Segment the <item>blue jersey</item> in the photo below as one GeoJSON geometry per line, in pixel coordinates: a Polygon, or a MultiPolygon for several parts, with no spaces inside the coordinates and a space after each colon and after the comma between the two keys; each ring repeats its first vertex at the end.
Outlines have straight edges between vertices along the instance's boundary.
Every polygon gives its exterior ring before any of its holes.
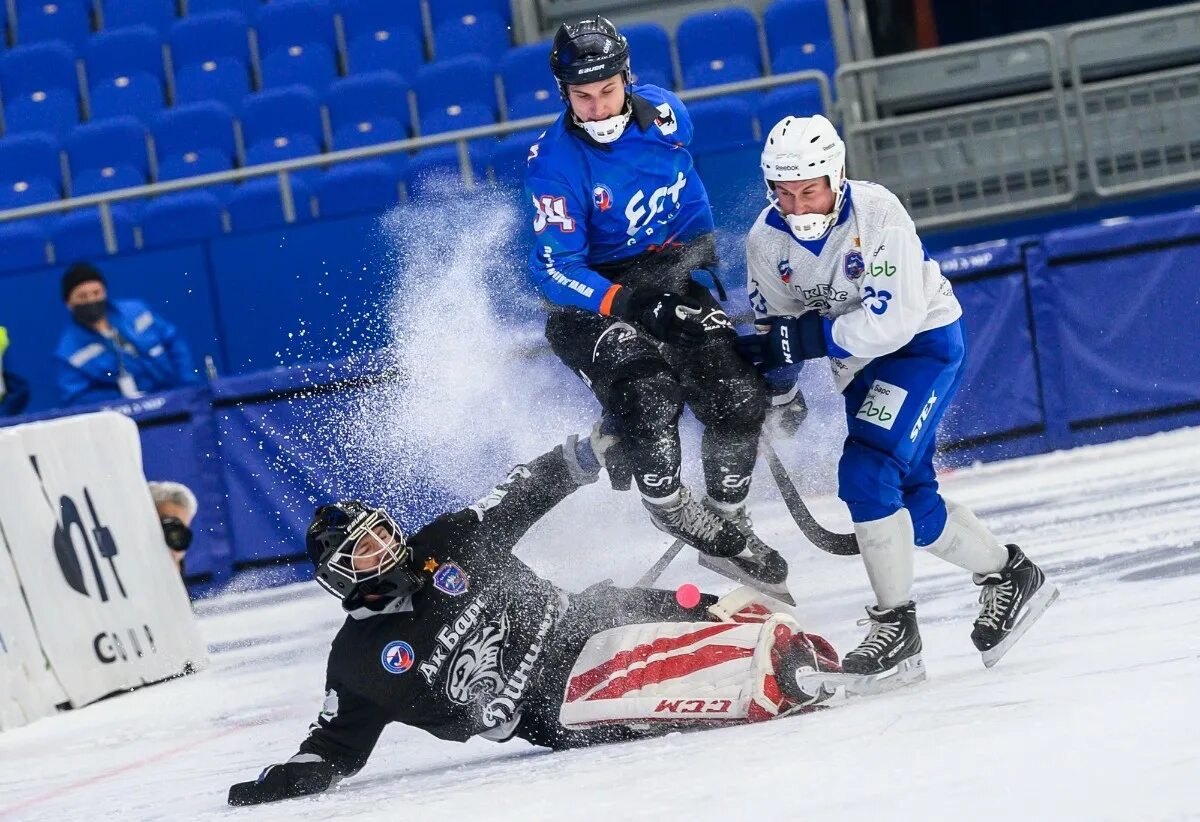
{"type": "Polygon", "coordinates": [[[599,144],[570,119],[569,109],[531,146],[526,177],[526,195],[534,209],[535,244],[529,261],[534,282],[545,297],[555,303],[605,314],[616,287],[594,267],[631,258],[648,251],[684,244],[714,230],[709,199],[686,147],[692,139],[693,125],[681,101],[673,93],[652,85],[639,85],[632,88],[632,117],[619,139],[606,145],[599,144]]]}

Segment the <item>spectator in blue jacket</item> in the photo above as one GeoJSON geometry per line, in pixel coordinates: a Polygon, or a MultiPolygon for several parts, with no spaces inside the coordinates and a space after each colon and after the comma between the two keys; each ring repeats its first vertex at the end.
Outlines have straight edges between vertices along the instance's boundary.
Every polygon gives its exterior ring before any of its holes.
{"type": "Polygon", "coordinates": [[[144,302],[136,300],[109,300],[105,280],[95,267],[87,263],[76,263],[67,270],[62,281],[62,295],[72,319],[61,335],[56,354],[59,365],[58,383],[62,402],[66,406],[136,398],[145,394],[200,382],[188,346],[172,324],[153,313],[144,302]]]}

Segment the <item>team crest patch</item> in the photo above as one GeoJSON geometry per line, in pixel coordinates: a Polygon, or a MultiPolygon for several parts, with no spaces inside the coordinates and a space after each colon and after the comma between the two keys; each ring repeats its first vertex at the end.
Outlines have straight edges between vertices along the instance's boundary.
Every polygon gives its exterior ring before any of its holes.
{"type": "Polygon", "coordinates": [[[790,265],[790,261],[785,259],[778,263],[778,270],[781,280],[785,283],[789,283],[793,274],[793,270],[790,265]]]}
{"type": "Polygon", "coordinates": [[[861,276],[865,270],[865,263],[861,251],[855,250],[849,252],[845,255],[844,270],[847,279],[854,280],[861,276]]]}
{"type": "Polygon", "coordinates": [[[433,583],[435,588],[451,596],[460,596],[468,591],[468,578],[464,571],[456,564],[452,562],[446,562],[441,565],[433,576],[433,583]]]}
{"type": "Polygon", "coordinates": [[[381,663],[388,672],[394,674],[402,674],[411,668],[415,660],[415,654],[411,645],[405,641],[395,640],[387,644],[381,654],[381,663]]]}
{"type": "Polygon", "coordinates": [[[593,199],[595,207],[600,211],[607,211],[612,205],[612,194],[610,189],[602,184],[594,186],[593,193],[593,199]]]}

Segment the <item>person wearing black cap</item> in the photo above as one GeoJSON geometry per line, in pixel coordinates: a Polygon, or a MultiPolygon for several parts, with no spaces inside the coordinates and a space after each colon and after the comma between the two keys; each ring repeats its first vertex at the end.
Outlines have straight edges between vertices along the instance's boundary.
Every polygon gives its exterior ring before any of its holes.
{"type": "Polygon", "coordinates": [[[58,380],[61,402],[65,406],[138,398],[144,394],[200,382],[188,346],[173,324],[158,316],[139,300],[109,300],[103,275],[90,263],[80,262],[68,268],[62,279],[62,297],[73,319],[63,331],[56,352],[59,369],[58,380]]]}
{"type": "Polygon", "coordinates": [[[695,547],[708,567],[787,600],[787,563],[754,533],[745,506],[768,400],[766,387],[753,368],[736,354],[733,324],[702,282],[711,276],[720,294],[713,217],[706,191],[687,149],[693,134],[693,123],[678,96],[657,86],[634,83],[627,40],[606,18],[597,17],[561,26],[553,40],[549,63],[565,105],[563,113],[530,148],[525,193],[533,208],[534,244],[529,264],[534,280],[550,308],[545,333],[556,355],[587,384],[623,435],[638,488],[655,527],[695,547]],[[680,482],[681,450],[677,421],[686,403],[704,427],[702,450],[706,494],[701,502],[680,482]]]}

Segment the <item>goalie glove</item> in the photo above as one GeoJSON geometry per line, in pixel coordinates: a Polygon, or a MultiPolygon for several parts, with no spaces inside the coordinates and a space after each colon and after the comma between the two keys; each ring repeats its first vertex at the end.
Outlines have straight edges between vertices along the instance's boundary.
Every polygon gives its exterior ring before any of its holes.
{"type": "Polygon", "coordinates": [[[334,765],[311,754],[301,754],[284,763],[268,766],[255,781],[238,783],[230,787],[227,803],[234,806],[254,805],[323,792],[333,785],[338,775],[334,765]]]}

